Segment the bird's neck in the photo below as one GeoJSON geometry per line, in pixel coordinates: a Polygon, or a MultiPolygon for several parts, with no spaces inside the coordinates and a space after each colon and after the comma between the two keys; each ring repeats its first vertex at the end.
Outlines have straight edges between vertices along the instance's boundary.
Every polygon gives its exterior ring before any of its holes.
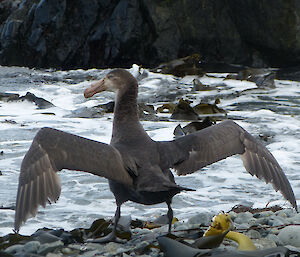
{"type": "Polygon", "coordinates": [[[124,124],[128,125],[132,124],[133,125],[140,122],[139,121],[138,112],[137,102],[138,84],[133,82],[118,90],[115,103],[114,112],[113,130],[117,130],[118,129],[124,124]]]}

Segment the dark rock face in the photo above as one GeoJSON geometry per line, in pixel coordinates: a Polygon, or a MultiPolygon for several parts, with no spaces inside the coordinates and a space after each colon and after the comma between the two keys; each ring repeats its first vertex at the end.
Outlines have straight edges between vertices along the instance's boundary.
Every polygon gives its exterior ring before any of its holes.
{"type": "Polygon", "coordinates": [[[300,5],[298,0],[277,0],[273,1],[259,0],[247,0],[243,1],[235,0],[188,1],[178,0],[171,1],[151,0],[29,0],[18,1],[6,0],[0,6],[1,13],[0,18],[0,65],[20,65],[32,67],[54,67],[62,69],[116,66],[120,67],[129,66],[135,63],[153,67],[160,63],[197,53],[201,56],[201,61],[209,63],[234,63],[257,67],[274,66],[295,66],[300,60],[300,33],[299,28],[300,5]]]}
{"type": "Polygon", "coordinates": [[[300,57],[299,23],[300,7],[300,2],[296,0],[277,0],[273,1],[261,0],[245,0],[242,5],[240,0],[229,0],[230,6],[230,15],[243,41],[247,42],[248,46],[253,48],[257,54],[254,53],[252,57],[254,62],[260,62],[260,60],[254,60],[258,57],[263,60],[267,64],[274,66],[292,66],[299,65],[300,57]]]}

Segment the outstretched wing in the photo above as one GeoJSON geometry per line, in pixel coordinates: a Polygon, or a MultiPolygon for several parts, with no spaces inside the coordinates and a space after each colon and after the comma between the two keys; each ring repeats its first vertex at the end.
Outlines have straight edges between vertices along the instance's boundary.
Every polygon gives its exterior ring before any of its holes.
{"type": "Polygon", "coordinates": [[[14,227],[17,232],[21,226],[30,216],[35,216],[39,205],[45,207],[47,202],[54,202],[58,200],[61,190],[60,180],[57,171],[65,169],[84,171],[116,181],[125,184],[132,185],[132,179],[124,167],[121,155],[115,148],[107,144],[98,142],[54,129],[48,128],[42,128],[35,137],[30,148],[22,161],[16,202],[15,221],[14,227]]]}
{"type": "Polygon", "coordinates": [[[295,197],[289,181],[274,157],[265,147],[241,127],[234,122],[228,120],[186,136],[184,136],[169,142],[160,142],[159,146],[161,154],[161,165],[165,167],[174,167],[178,175],[185,175],[196,171],[208,165],[236,154],[240,154],[246,169],[250,174],[271,183],[276,191],[280,190],[284,197],[297,209],[295,197]]]}

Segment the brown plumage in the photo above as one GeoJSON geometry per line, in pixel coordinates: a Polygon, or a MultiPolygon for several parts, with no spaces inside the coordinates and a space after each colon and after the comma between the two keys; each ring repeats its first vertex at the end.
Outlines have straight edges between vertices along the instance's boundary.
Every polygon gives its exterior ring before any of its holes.
{"type": "Polygon", "coordinates": [[[151,139],[143,128],[138,119],[137,102],[138,85],[136,80],[128,71],[121,69],[116,69],[107,74],[102,80],[94,83],[85,90],[85,98],[105,90],[111,90],[116,92],[116,102],[115,106],[112,137],[110,145],[87,139],[51,128],[42,128],[35,137],[30,148],[22,162],[16,203],[15,230],[18,231],[21,225],[30,217],[36,215],[39,205],[45,206],[47,202],[56,202],[60,195],[61,187],[57,171],[64,169],[84,171],[107,178],[111,189],[116,199],[117,208],[115,216],[115,224],[112,234],[99,242],[116,240],[115,231],[120,215],[120,205],[128,200],[147,205],[166,202],[168,206],[169,228],[170,232],[173,214],[171,203],[173,196],[184,190],[192,190],[176,184],[169,168],[174,168],[178,175],[185,175],[196,171],[208,165],[235,154],[240,154],[246,169],[250,174],[273,184],[275,191],[279,190],[288,201],[297,209],[295,197],[289,182],[273,155],[260,143],[253,138],[248,132],[232,121],[225,121],[191,134],[169,141],[156,142],[151,139]]]}

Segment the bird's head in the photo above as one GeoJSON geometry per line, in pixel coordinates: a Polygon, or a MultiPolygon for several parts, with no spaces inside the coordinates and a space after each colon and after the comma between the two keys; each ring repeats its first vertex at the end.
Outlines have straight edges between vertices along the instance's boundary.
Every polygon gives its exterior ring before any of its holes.
{"type": "Polygon", "coordinates": [[[105,76],[105,77],[100,80],[93,83],[84,91],[84,95],[86,99],[87,98],[91,97],[97,93],[99,93],[103,91],[111,91],[115,92],[121,89],[127,85],[130,84],[137,84],[136,79],[127,71],[123,69],[115,69],[111,71],[105,76]]]}

